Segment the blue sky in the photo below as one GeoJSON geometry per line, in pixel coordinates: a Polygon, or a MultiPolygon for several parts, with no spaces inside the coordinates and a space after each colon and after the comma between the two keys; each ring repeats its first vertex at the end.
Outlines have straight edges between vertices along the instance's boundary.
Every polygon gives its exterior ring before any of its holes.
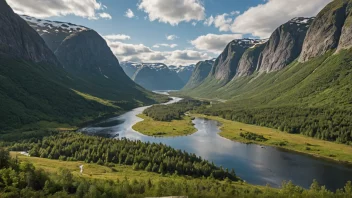
{"type": "Polygon", "coordinates": [[[104,36],[112,50],[120,61],[149,62],[162,62],[167,64],[184,65],[195,63],[198,61],[218,56],[227,43],[234,39],[241,38],[268,38],[273,30],[294,17],[303,16],[307,17],[316,15],[330,0],[208,0],[75,0],[71,1],[59,0],[44,1],[40,0],[7,0],[10,6],[19,14],[25,14],[39,18],[44,18],[50,20],[65,21],[85,26],[93,29],[104,36]],[[166,39],[170,35],[174,35],[174,40],[166,39]],[[125,14],[129,10],[129,15],[125,14]]]}

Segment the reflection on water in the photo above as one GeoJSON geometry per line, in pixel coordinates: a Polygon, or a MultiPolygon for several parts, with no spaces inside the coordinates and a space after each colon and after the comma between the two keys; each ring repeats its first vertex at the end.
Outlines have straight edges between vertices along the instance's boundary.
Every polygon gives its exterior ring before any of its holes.
{"type": "MultiPolygon", "coordinates": [[[[224,138],[218,135],[219,130],[217,121],[196,118],[193,122],[198,131],[192,135],[180,137],[168,138],[152,137],[141,134],[133,130],[132,126],[136,123],[143,120],[135,116],[141,113],[148,107],[140,107],[115,118],[110,119],[106,122],[119,121],[123,123],[110,127],[88,127],[81,130],[86,132],[97,134],[108,134],[112,137],[127,138],[137,140],[161,143],[198,155],[205,159],[212,161],[217,165],[229,169],[234,168],[237,175],[249,183],[261,185],[269,184],[274,187],[279,187],[284,180],[291,180],[295,184],[308,188],[315,178],[321,184],[326,185],[328,189],[334,190],[338,188],[342,188],[347,181],[352,179],[352,167],[347,166],[315,158],[305,155],[285,151],[271,147],[255,145],[249,145],[231,141],[224,138]]],[[[166,104],[170,104],[183,99],[174,97],[166,104]]]]}

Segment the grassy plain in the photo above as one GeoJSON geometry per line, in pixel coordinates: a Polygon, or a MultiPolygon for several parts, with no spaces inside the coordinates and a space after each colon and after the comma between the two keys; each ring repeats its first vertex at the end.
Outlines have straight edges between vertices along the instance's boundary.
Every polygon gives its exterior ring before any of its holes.
{"type": "Polygon", "coordinates": [[[144,114],[140,114],[137,116],[143,119],[145,119],[144,120],[134,125],[132,128],[137,131],[143,134],[150,136],[163,136],[168,137],[181,136],[188,135],[192,134],[197,131],[195,127],[193,125],[192,120],[190,116],[185,116],[180,120],[172,120],[171,122],[163,121],[156,121],[149,117],[144,114]]]}

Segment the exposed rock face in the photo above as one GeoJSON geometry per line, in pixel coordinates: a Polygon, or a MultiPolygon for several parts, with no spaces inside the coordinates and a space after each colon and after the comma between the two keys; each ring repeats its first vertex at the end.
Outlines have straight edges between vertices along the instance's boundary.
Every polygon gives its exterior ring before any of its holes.
{"type": "Polygon", "coordinates": [[[46,45],[42,38],[38,35],[36,31],[31,28],[28,24],[12,11],[12,10],[7,4],[5,0],[0,0],[0,25],[1,29],[0,34],[0,54],[13,57],[20,58],[38,63],[46,63],[52,65],[60,65],[56,58],[50,49],[46,45]]]}
{"type": "Polygon", "coordinates": [[[293,61],[300,55],[304,40],[308,29],[314,18],[308,18],[298,17],[300,18],[295,18],[286,23],[282,25],[274,31],[269,40],[266,44],[264,49],[260,56],[259,61],[258,68],[259,72],[265,72],[267,73],[280,70],[289,64],[293,61]]]}
{"type": "Polygon", "coordinates": [[[265,46],[265,43],[261,44],[259,44],[248,49],[245,52],[241,58],[240,62],[239,63],[238,69],[235,77],[249,76],[249,75],[253,74],[253,73],[257,68],[259,58],[265,46]]]}
{"type": "Polygon", "coordinates": [[[255,45],[263,42],[262,40],[252,39],[236,39],[229,43],[221,54],[216,60],[211,70],[210,75],[211,76],[218,80],[222,81],[222,83],[226,83],[230,81],[236,74],[238,67],[239,62],[242,56],[247,49],[255,45]]]}
{"type": "Polygon", "coordinates": [[[321,11],[313,22],[309,29],[306,37],[304,43],[301,55],[299,61],[302,62],[308,61],[310,59],[322,55],[330,50],[336,49],[340,43],[341,48],[345,48],[351,45],[350,26],[350,20],[346,21],[346,17],[349,16],[348,10],[350,10],[351,0],[334,0],[321,11]],[[342,28],[344,28],[344,33],[342,37],[341,36],[342,28]],[[345,20],[346,22],[345,28],[344,26],[345,20]]]}
{"type": "Polygon", "coordinates": [[[184,85],[183,81],[180,79],[176,72],[170,70],[166,65],[159,63],[155,63],[151,64],[143,64],[143,66],[137,70],[132,79],[138,84],[149,90],[177,90],[181,89],[184,85]]]}
{"type": "Polygon", "coordinates": [[[214,60],[208,60],[204,61],[201,61],[197,63],[191,77],[190,78],[188,82],[183,89],[185,90],[194,88],[201,84],[204,80],[209,74],[211,70],[213,63],[214,65],[214,60]]]}
{"type": "Polygon", "coordinates": [[[348,49],[352,47],[352,5],[351,1],[347,4],[346,9],[346,17],[345,21],[341,34],[337,51],[339,51],[343,49],[348,49]]]}

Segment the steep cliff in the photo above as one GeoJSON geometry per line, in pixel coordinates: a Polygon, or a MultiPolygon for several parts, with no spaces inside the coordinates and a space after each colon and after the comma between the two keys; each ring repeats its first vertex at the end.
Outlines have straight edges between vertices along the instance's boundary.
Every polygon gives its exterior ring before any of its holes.
{"type": "Polygon", "coordinates": [[[258,71],[267,73],[280,70],[288,65],[293,61],[300,55],[302,48],[303,43],[308,29],[314,18],[308,18],[298,17],[293,19],[282,25],[274,31],[265,46],[259,58],[258,71]]]}
{"type": "Polygon", "coordinates": [[[327,5],[317,16],[313,22],[309,29],[306,37],[304,43],[301,55],[299,59],[300,62],[305,62],[315,57],[320,56],[324,54],[330,50],[334,50],[340,46],[340,49],[345,48],[351,46],[351,38],[350,34],[351,26],[351,0],[335,0],[327,5]]]}
{"type": "Polygon", "coordinates": [[[236,39],[229,43],[221,54],[216,60],[212,68],[209,76],[226,84],[228,82],[235,76],[238,69],[238,65],[241,58],[245,51],[249,48],[254,46],[255,45],[263,42],[262,40],[252,39],[236,39]]]}

